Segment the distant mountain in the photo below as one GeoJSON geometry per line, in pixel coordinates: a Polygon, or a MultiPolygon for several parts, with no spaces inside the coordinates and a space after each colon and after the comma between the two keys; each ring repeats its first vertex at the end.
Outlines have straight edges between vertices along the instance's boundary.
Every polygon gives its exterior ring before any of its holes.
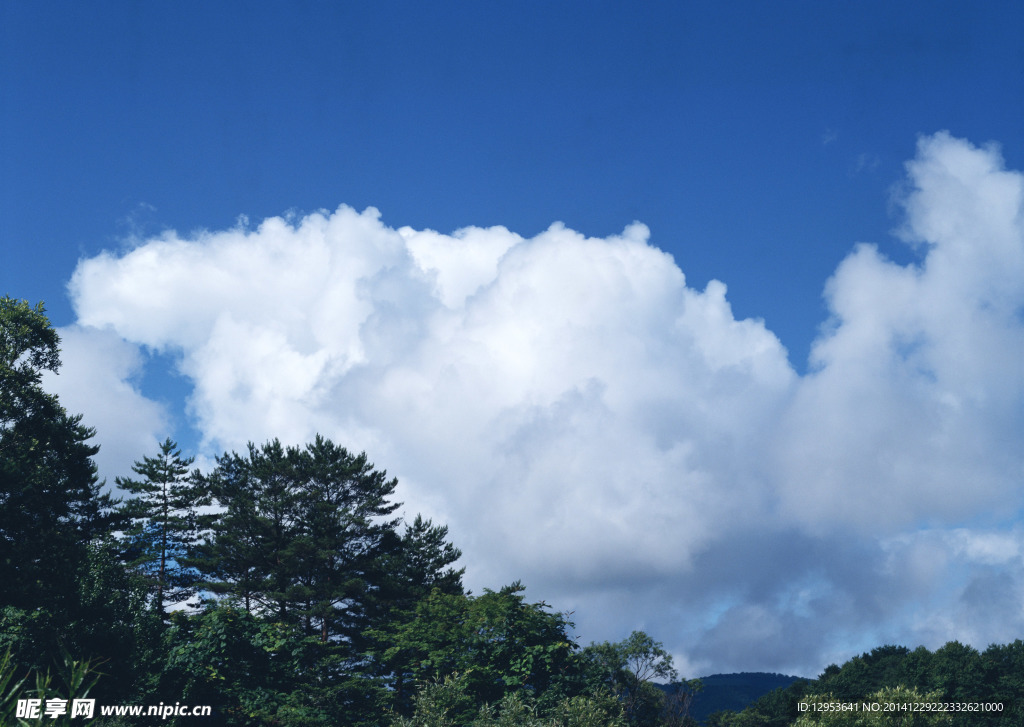
{"type": "MultiPolygon", "coordinates": [[[[727,674],[717,674],[701,677],[703,688],[695,697],[691,705],[690,714],[699,722],[703,722],[712,713],[724,710],[740,711],[764,695],[778,688],[786,687],[801,678],[774,673],[750,672],[727,674]]],[[[664,685],[666,690],[671,687],[664,685]]]]}

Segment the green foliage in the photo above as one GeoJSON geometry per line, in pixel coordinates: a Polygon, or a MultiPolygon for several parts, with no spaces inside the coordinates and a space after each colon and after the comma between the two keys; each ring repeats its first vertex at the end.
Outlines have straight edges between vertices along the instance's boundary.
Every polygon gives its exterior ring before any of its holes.
{"type": "Polygon", "coordinates": [[[59,654],[63,629],[63,621],[56,619],[49,610],[42,608],[27,610],[6,605],[0,612],[0,650],[11,652],[13,661],[23,667],[33,669],[46,669],[51,662],[52,657],[59,654]]]}
{"type": "Polygon", "coordinates": [[[592,644],[583,651],[582,657],[591,679],[611,690],[622,702],[625,714],[630,725],[683,725],[689,723],[688,714],[693,695],[702,688],[699,680],[684,681],[670,689],[659,688],[653,681],[674,682],[679,678],[670,656],[662,645],[644,632],[635,631],[623,642],[592,644]]]}
{"type": "Polygon", "coordinates": [[[0,649],[10,650],[15,661],[24,667],[43,673],[56,661],[63,662],[65,653],[74,654],[79,659],[103,664],[103,673],[111,677],[100,682],[98,695],[113,701],[121,701],[145,694],[148,690],[149,677],[160,661],[158,624],[146,608],[144,592],[118,563],[116,545],[108,541],[97,541],[89,546],[86,563],[79,579],[78,608],[67,614],[57,615],[45,609],[24,610],[9,606],[0,611],[0,649]]]}
{"type": "Polygon", "coordinates": [[[60,364],[57,335],[47,319],[42,304],[32,307],[27,302],[0,297],[0,583],[4,584],[0,605],[29,609],[44,607],[55,613],[67,613],[75,609],[76,575],[86,559],[86,545],[109,526],[108,511],[113,503],[101,493],[92,458],[99,448],[87,443],[95,432],[81,424],[81,416],[69,416],[55,396],[44,391],[41,384],[43,371],[56,371],[60,364]]]}
{"type": "Polygon", "coordinates": [[[596,688],[593,692],[564,698],[557,703],[551,713],[554,723],[562,727],[626,727],[627,723],[622,713],[622,707],[618,700],[608,692],[596,688]]]}
{"type": "Polygon", "coordinates": [[[25,670],[24,675],[18,678],[20,671],[8,649],[0,659],[0,725],[24,727],[40,727],[44,725],[53,725],[57,727],[92,724],[93,720],[85,720],[71,715],[72,700],[87,698],[100,676],[92,662],[73,659],[67,651],[63,652],[57,667],[58,677],[56,681],[51,670],[25,670]],[[39,716],[35,718],[22,718],[17,715],[17,702],[23,699],[39,700],[39,716]],[[47,716],[45,709],[48,699],[61,700],[65,713],[61,715],[47,716]],[[34,674],[34,686],[31,690],[24,688],[34,674]]]}
{"type": "Polygon", "coordinates": [[[106,676],[97,687],[96,696],[112,703],[130,701],[153,693],[156,672],[163,659],[162,631],[160,617],[147,607],[146,584],[119,562],[120,545],[107,537],[89,544],[86,565],[79,579],[79,607],[60,630],[61,643],[74,654],[102,663],[102,672],[106,676]]]}
{"type": "Polygon", "coordinates": [[[474,727],[551,727],[555,724],[553,720],[542,720],[538,715],[536,705],[533,701],[528,699],[521,692],[510,692],[505,695],[497,705],[485,705],[473,723],[474,727]]]}
{"type": "Polygon", "coordinates": [[[950,701],[961,702],[987,701],[991,696],[990,690],[987,685],[985,671],[981,655],[976,649],[962,644],[957,641],[952,641],[935,651],[932,656],[930,686],[950,701]]]}
{"type": "Polygon", "coordinates": [[[1024,724],[1024,642],[1018,641],[1004,646],[992,645],[983,653],[954,641],[933,652],[921,647],[911,650],[898,646],[883,646],[851,659],[841,666],[829,665],[815,682],[799,681],[787,688],[770,693],[742,712],[718,712],[708,720],[709,727],[788,727],[800,716],[796,704],[809,699],[808,694],[827,694],[840,701],[850,703],[865,701],[880,690],[902,687],[920,694],[938,695],[938,701],[977,704],[1002,705],[1002,710],[968,711],[956,713],[955,724],[965,727],[985,726],[1007,727],[1024,724]]]}
{"type": "Polygon", "coordinates": [[[986,682],[991,690],[989,699],[993,702],[1002,702],[1004,709],[997,724],[1010,726],[1024,724],[1024,641],[1018,640],[1006,645],[990,645],[982,655],[986,682]]]}
{"type": "Polygon", "coordinates": [[[161,693],[179,695],[182,702],[212,705],[226,725],[240,725],[324,723],[326,713],[315,705],[300,705],[290,698],[302,692],[302,683],[316,678],[321,654],[319,643],[303,636],[293,625],[259,619],[242,609],[224,606],[211,608],[199,614],[190,616],[177,612],[172,615],[172,624],[167,633],[168,655],[160,685],[161,693]]]}
{"type": "Polygon", "coordinates": [[[56,725],[60,727],[70,727],[84,722],[71,716],[71,706],[74,700],[87,698],[101,676],[90,661],[75,660],[66,651],[63,655],[63,665],[58,669],[59,681],[55,681],[49,670],[44,674],[36,672],[36,686],[33,696],[46,704],[48,699],[66,700],[68,709],[64,715],[53,718],[42,716],[36,721],[23,723],[36,726],[49,725],[56,725]]]}
{"type": "Polygon", "coordinates": [[[399,712],[408,713],[415,684],[433,681],[443,682],[445,677],[460,673],[466,694],[472,698],[472,710],[468,705],[456,716],[466,718],[483,704],[500,702],[509,692],[555,696],[576,666],[574,658],[575,645],[567,638],[568,623],[562,615],[549,612],[546,603],[528,604],[522,595],[523,586],[517,583],[495,592],[488,590],[479,597],[444,593],[437,589],[419,603],[409,618],[368,632],[373,644],[371,651],[399,712]]]}
{"type": "MultiPolygon", "coordinates": [[[[908,684],[912,686],[925,687],[924,683],[911,679],[907,669],[910,650],[905,647],[893,645],[885,645],[850,660],[841,669],[832,674],[826,674],[819,680],[822,688],[838,698],[848,701],[863,697],[884,687],[899,684],[908,684]]],[[[920,653],[916,659],[920,662],[920,653]]]]}
{"type": "Polygon", "coordinates": [[[408,717],[393,716],[391,727],[453,727],[465,725],[472,727],[625,727],[626,723],[621,715],[621,705],[610,694],[579,695],[561,699],[546,716],[542,715],[535,699],[521,691],[510,691],[494,704],[476,705],[476,701],[468,692],[469,684],[464,674],[451,674],[440,680],[424,684],[415,697],[412,715],[408,717]]]}
{"type": "Polygon", "coordinates": [[[0,299],[0,584],[0,648],[11,648],[15,661],[41,674],[67,650],[79,659],[121,657],[130,652],[134,613],[122,597],[127,591],[122,572],[104,536],[115,521],[112,500],[101,493],[92,457],[99,448],[88,443],[94,432],[81,424],[81,417],[68,415],[57,399],[42,388],[43,372],[56,372],[60,365],[58,336],[47,319],[42,304],[35,306],[6,297],[0,299]]]}
{"type": "Polygon", "coordinates": [[[18,679],[17,674],[17,668],[12,659],[12,652],[8,648],[0,658],[0,724],[5,725],[15,724],[15,716],[18,698],[23,698],[23,688],[28,678],[27,674],[18,679]]]}
{"type": "Polygon", "coordinates": [[[467,683],[464,675],[450,673],[443,678],[424,683],[412,699],[413,705],[411,717],[395,715],[392,722],[392,727],[451,727],[464,723],[456,720],[479,712],[475,697],[467,693],[467,683]]]}
{"type": "Polygon", "coordinates": [[[399,535],[399,520],[388,517],[398,505],[389,501],[397,481],[374,469],[364,454],[354,455],[322,437],[303,448],[284,447],[276,440],[258,448],[251,444],[247,456],[231,454],[218,458],[217,468],[207,477],[196,477],[196,482],[210,491],[224,511],[213,523],[211,537],[194,549],[189,562],[206,575],[205,587],[222,598],[209,604],[199,621],[176,618],[170,671],[183,676],[194,673],[186,666],[242,660],[245,684],[261,686],[232,691],[221,689],[243,678],[242,672],[221,679],[185,677],[184,689],[198,693],[206,690],[230,706],[230,724],[246,724],[245,719],[269,719],[291,725],[323,723],[323,714],[344,715],[345,725],[374,724],[393,697],[365,654],[367,630],[410,615],[417,602],[431,590],[462,595],[461,572],[450,567],[461,553],[445,541],[447,530],[419,517],[399,535]],[[221,631],[233,623],[241,652],[226,658],[213,647],[221,642],[203,634],[221,631]],[[284,646],[266,650],[268,628],[273,632],[286,630],[288,659],[278,653],[284,646]]]}
{"type": "Polygon", "coordinates": [[[494,720],[514,718],[518,723],[558,724],[687,725],[689,700],[701,686],[696,679],[668,692],[653,683],[653,679],[671,680],[677,678],[670,656],[658,642],[639,631],[620,643],[594,644],[579,653],[565,633],[570,625],[562,615],[549,613],[545,604],[525,604],[519,583],[496,592],[488,591],[479,597],[443,594],[437,591],[420,603],[410,621],[370,633],[379,646],[376,656],[385,669],[387,688],[395,695],[394,709],[414,721],[407,724],[446,723],[467,724],[476,717],[483,724],[505,724],[494,720]],[[416,684],[427,684],[417,694],[416,684]]]}

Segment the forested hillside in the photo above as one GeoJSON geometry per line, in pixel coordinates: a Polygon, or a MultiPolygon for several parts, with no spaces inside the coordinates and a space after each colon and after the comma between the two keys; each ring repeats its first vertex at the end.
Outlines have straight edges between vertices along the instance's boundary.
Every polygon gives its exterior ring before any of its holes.
{"type": "Polygon", "coordinates": [[[701,677],[702,688],[694,698],[689,712],[698,722],[703,721],[713,713],[727,710],[738,711],[748,706],[762,696],[776,689],[787,687],[799,678],[780,674],[757,672],[745,672],[729,674],[715,674],[701,677]]]}
{"type": "MultiPolygon", "coordinates": [[[[397,481],[367,459],[321,436],[303,446],[285,446],[275,440],[219,456],[211,472],[200,473],[171,439],[136,461],[135,476],[116,480],[121,501],[104,494],[92,458],[98,450],[93,432],[42,388],[42,373],[60,366],[59,340],[42,307],[4,297],[0,307],[0,725],[148,724],[144,717],[71,713],[78,699],[94,699],[96,705],[176,705],[158,721],[170,725],[488,725],[559,726],[694,725],[691,708],[703,685],[698,681],[680,681],[668,652],[650,635],[637,631],[618,641],[581,646],[571,638],[569,616],[525,599],[523,584],[513,583],[475,595],[464,589],[459,551],[448,539],[448,528],[417,516],[409,523],[395,516],[397,481]],[[191,717],[178,706],[209,706],[209,715],[191,717]]],[[[800,700],[851,702],[874,698],[1002,703],[1003,711],[956,714],[956,725],[1024,724],[1024,642],[980,652],[954,642],[935,652],[887,646],[771,693],[741,712],[717,712],[706,721],[713,726],[898,723],[849,721],[859,715],[800,713],[800,700]]],[[[738,674],[708,679],[716,692],[752,689],[738,674]]],[[[941,724],[949,714],[926,714],[898,724],[941,724]]]]}
{"type": "Polygon", "coordinates": [[[840,666],[830,664],[816,680],[798,680],[788,687],[771,692],[741,712],[720,712],[711,716],[707,724],[716,727],[786,727],[801,719],[800,724],[942,724],[944,717],[951,724],[968,727],[984,725],[1007,727],[1024,724],[1024,641],[1018,640],[1006,645],[992,645],[982,652],[953,640],[933,652],[923,647],[881,646],[852,659],[840,666]],[[913,722],[906,712],[898,715],[904,722],[852,721],[865,718],[864,714],[809,714],[800,712],[798,704],[819,703],[857,704],[876,700],[879,693],[886,693],[889,699],[943,705],[941,712],[913,714],[913,722]],[[901,687],[906,690],[903,697],[895,696],[892,690],[901,687]]]}

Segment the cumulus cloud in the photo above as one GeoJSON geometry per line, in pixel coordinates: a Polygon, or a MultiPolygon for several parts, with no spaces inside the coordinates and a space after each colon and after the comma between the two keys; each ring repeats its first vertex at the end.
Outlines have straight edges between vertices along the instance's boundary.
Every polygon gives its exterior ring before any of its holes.
{"type": "Polygon", "coordinates": [[[210,446],[229,448],[273,436],[298,443],[322,432],[372,451],[410,482],[408,497],[436,501],[491,564],[510,540],[520,540],[508,568],[594,571],[593,553],[604,555],[600,568],[677,568],[706,537],[707,508],[741,514],[744,495],[725,471],[745,468],[744,442],[764,428],[793,377],[780,342],[757,321],[734,321],[722,284],[713,281],[704,292],[691,290],[671,257],[647,244],[648,229],[638,224],[607,240],[589,239],[558,225],[528,241],[501,228],[462,230],[451,236],[385,227],[374,209],[360,213],[345,207],[290,222],[273,218],[252,231],[239,229],[182,240],[170,234],[122,256],[105,255],[82,263],[71,284],[82,324],[113,327],[129,338],[159,350],[181,350],[181,370],[196,382],[190,405],[210,446]],[[648,525],[654,499],[664,525],[679,534],[665,544],[648,525]],[[468,245],[478,249],[469,264],[457,252],[468,245]],[[632,539],[650,537],[638,552],[632,539]],[[541,527],[527,536],[523,523],[541,527]]]}
{"type": "Polygon", "coordinates": [[[1024,302],[1024,188],[1021,174],[1004,170],[996,149],[979,150],[944,133],[920,141],[917,159],[907,165],[909,182],[902,201],[908,213],[901,235],[920,248],[923,258],[919,265],[901,266],[885,259],[873,245],[861,245],[843,262],[825,288],[832,317],[811,352],[813,371],[803,379],[774,448],[779,464],[781,511],[811,528],[830,529],[843,522],[869,532],[927,521],[947,522],[1020,506],[1021,435],[1024,430],[1024,334],[1021,313],[1024,302]]]}
{"type": "Polygon", "coordinates": [[[673,258],[650,243],[648,229],[639,222],[608,238],[588,238],[559,224],[528,240],[502,227],[463,229],[450,234],[386,226],[376,210],[340,209],[186,237],[169,232],[121,254],[107,253],[81,262],[69,284],[81,326],[174,356],[195,387],[187,405],[208,454],[276,436],[297,444],[320,432],[370,456],[398,477],[407,513],[423,512],[450,524],[474,589],[522,578],[537,597],[575,611],[583,639],[618,639],[640,627],[666,642],[687,669],[787,669],[807,674],[881,640],[936,643],[965,634],[983,641],[997,630],[982,624],[979,595],[998,573],[1008,576],[1000,597],[984,607],[999,610],[1007,629],[1024,626],[1012,604],[1021,582],[1018,533],[1007,528],[1019,503],[1024,425],[1024,248],[1021,174],[1004,170],[997,148],[982,149],[941,134],[922,139],[900,200],[907,214],[900,235],[920,252],[918,264],[897,266],[869,244],[856,247],[824,288],[830,312],[804,377],[793,372],[782,344],[759,320],[736,320],[721,281],[694,290],[673,258]]]}
{"type": "Polygon", "coordinates": [[[134,382],[143,370],[144,358],[139,349],[112,331],[74,325],[59,329],[62,365],[57,373],[45,372],[43,382],[46,389],[58,395],[61,403],[70,414],[83,414],[83,424],[96,429],[96,435],[92,442],[100,444],[100,451],[95,459],[102,475],[111,485],[116,476],[133,476],[132,464],[144,454],[152,454],[168,430],[170,418],[163,406],[145,397],[134,382]]]}

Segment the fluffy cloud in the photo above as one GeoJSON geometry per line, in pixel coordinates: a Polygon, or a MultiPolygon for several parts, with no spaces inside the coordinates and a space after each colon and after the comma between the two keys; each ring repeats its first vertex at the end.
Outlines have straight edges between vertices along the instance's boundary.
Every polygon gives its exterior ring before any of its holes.
{"type": "Polygon", "coordinates": [[[1000,634],[1019,627],[1020,539],[999,507],[1018,508],[1024,409],[1024,254],[1022,176],[1004,170],[996,148],[979,149],[942,133],[922,140],[900,200],[907,213],[902,236],[920,251],[919,264],[898,266],[867,245],[855,248],[825,287],[831,316],[813,350],[811,372],[797,377],[779,340],[760,321],[735,319],[720,281],[695,291],[672,258],[648,242],[648,229],[637,222],[608,239],[587,238],[558,224],[529,240],[500,227],[443,233],[385,226],[376,210],[340,209],[185,238],[171,232],[129,250],[82,261],[70,284],[80,324],[177,357],[179,370],[195,384],[188,406],[208,454],[271,437],[302,443],[318,431],[359,450],[400,478],[407,514],[422,511],[450,524],[476,589],[523,578],[534,596],[575,611],[583,639],[621,638],[633,628],[647,628],[692,669],[763,669],[811,672],[881,640],[935,643],[967,634],[983,643],[998,631],[980,618],[982,608],[999,610],[1000,634]],[[978,596],[1000,575],[1002,598],[986,601],[978,596]]]}
{"type": "Polygon", "coordinates": [[[97,430],[94,442],[100,444],[100,451],[95,459],[101,473],[111,485],[116,476],[134,476],[130,465],[144,454],[153,453],[168,429],[170,418],[163,406],[143,396],[134,382],[143,372],[144,358],[139,349],[110,330],[102,330],[75,325],[59,329],[62,365],[57,373],[45,373],[43,382],[45,389],[57,394],[63,406],[72,414],[83,414],[83,423],[97,430]]]}
{"type": "Polygon", "coordinates": [[[745,511],[737,472],[752,467],[743,449],[766,425],[793,378],[780,343],[757,321],[734,321],[720,282],[694,292],[669,256],[648,244],[645,227],[633,224],[619,238],[592,240],[557,225],[529,241],[500,228],[463,230],[451,236],[386,228],[372,209],[360,214],[344,206],[332,214],[314,214],[296,221],[269,220],[253,231],[238,229],[185,241],[169,235],[119,257],[108,255],[83,262],[71,284],[82,325],[113,327],[127,337],[160,350],[181,350],[181,370],[196,382],[190,405],[211,447],[235,447],[273,436],[299,443],[321,432],[369,450],[409,482],[407,498],[437,503],[488,563],[507,552],[510,570],[547,566],[554,572],[679,567],[709,534],[707,525],[745,511]],[[478,252],[468,264],[457,252],[472,245],[478,252]],[[653,502],[663,524],[650,529],[653,502]],[[659,536],[666,528],[678,534],[667,544],[659,536]],[[511,552],[502,543],[522,540],[511,552]]]}
{"type": "Polygon", "coordinates": [[[860,245],[841,265],[825,288],[832,317],[811,353],[814,370],[801,383],[792,407],[787,412],[775,452],[779,461],[781,510],[812,528],[830,529],[843,522],[869,532],[931,520],[946,522],[1020,506],[1021,438],[1024,424],[1024,327],[1020,312],[1024,299],[1024,189],[1021,174],[1004,171],[996,149],[978,150],[943,133],[920,141],[917,159],[907,165],[909,181],[902,200],[908,215],[901,236],[922,250],[921,264],[902,267],[883,258],[874,246],[860,245]]]}

